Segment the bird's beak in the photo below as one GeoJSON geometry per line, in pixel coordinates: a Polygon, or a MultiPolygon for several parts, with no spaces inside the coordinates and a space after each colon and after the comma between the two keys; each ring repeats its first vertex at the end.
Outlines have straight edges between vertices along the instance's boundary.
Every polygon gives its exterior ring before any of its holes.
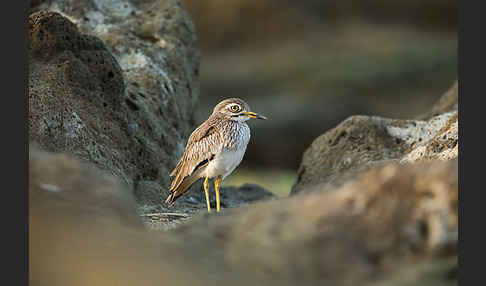
{"type": "Polygon", "coordinates": [[[245,112],[245,113],[249,118],[258,119],[266,120],[268,118],[264,116],[253,112],[245,112]]]}

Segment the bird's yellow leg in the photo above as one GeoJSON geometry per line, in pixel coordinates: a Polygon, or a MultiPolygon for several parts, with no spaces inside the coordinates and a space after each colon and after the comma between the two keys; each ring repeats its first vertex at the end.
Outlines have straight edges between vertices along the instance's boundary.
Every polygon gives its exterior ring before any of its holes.
{"type": "Polygon", "coordinates": [[[209,213],[211,212],[209,196],[209,188],[208,177],[206,177],[204,181],[204,187],[206,199],[207,206],[208,212],[209,213]]]}
{"type": "Polygon", "coordinates": [[[214,184],[215,186],[216,199],[217,207],[217,212],[221,211],[220,210],[220,203],[219,188],[219,184],[221,180],[221,176],[218,176],[215,180],[214,184]]]}

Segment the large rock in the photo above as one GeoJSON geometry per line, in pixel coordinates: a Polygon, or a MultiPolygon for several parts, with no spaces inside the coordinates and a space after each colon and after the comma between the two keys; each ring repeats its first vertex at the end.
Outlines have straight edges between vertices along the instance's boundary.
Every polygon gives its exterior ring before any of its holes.
{"type": "MultiPolygon", "coordinates": [[[[452,100],[442,98],[430,114],[435,116],[422,116],[428,120],[411,120],[391,119],[372,116],[352,116],[317,138],[305,152],[298,173],[298,178],[290,194],[295,194],[315,190],[312,186],[325,183],[327,187],[322,187],[318,190],[328,190],[333,189],[354,178],[359,174],[376,165],[380,165],[391,160],[403,162],[412,162],[435,159],[449,160],[458,157],[458,125],[457,106],[453,104],[454,96],[452,100]],[[446,100],[448,104],[440,104],[446,100]]],[[[454,95],[454,88],[457,92],[457,84],[444,96],[454,95]]],[[[457,104],[457,94],[455,98],[457,104]]]]}
{"type": "Polygon", "coordinates": [[[226,210],[222,213],[203,214],[169,232],[147,231],[134,211],[135,202],[131,194],[115,181],[67,156],[44,153],[31,148],[29,159],[29,228],[30,280],[32,285],[135,285],[229,285],[272,285],[457,285],[457,277],[453,274],[457,269],[457,160],[403,165],[394,163],[369,171],[354,182],[332,192],[317,192],[254,204],[247,207],[226,210]]]}
{"type": "MultiPolygon", "coordinates": [[[[194,28],[190,19],[177,0],[161,1],[134,1],[56,0],[52,1],[35,1],[29,19],[29,139],[38,143],[41,148],[52,151],[69,153],[102,169],[120,178],[130,186],[136,186],[140,182],[150,182],[160,196],[167,196],[170,179],[168,175],[183,152],[185,141],[194,127],[193,113],[199,96],[198,70],[199,66],[199,53],[194,28]]],[[[147,196],[152,191],[139,188],[138,193],[147,196]]]]}

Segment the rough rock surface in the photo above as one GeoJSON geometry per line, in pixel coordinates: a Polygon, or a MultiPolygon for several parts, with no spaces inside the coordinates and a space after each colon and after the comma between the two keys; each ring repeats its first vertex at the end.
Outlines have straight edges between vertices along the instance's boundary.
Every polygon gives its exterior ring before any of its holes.
{"type": "Polygon", "coordinates": [[[31,148],[29,157],[30,281],[32,285],[107,285],[116,281],[117,285],[152,285],[164,282],[173,285],[228,285],[228,280],[233,285],[324,285],[425,285],[456,285],[457,241],[457,160],[402,165],[394,162],[368,172],[355,181],[332,192],[316,192],[227,210],[222,214],[203,214],[169,232],[147,231],[135,213],[135,203],[131,194],[113,180],[65,155],[48,154],[31,148]]]}
{"type": "MultiPolygon", "coordinates": [[[[372,116],[352,116],[335,127],[317,138],[305,152],[299,169],[296,183],[292,189],[291,194],[316,190],[308,187],[318,184],[327,183],[327,188],[321,187],[320,190],[330,190],[354,178],[359,174],[376,165],[380,165],[391,160],[406,162],[435,159],[449,160],[457,157],[458,151],[458,130],[457,111],[449,99],[443,100],[444,96],[440,102],[449,102],[445,104],[439,103],[433,110],[449,111],[431,117],[426,120],[411,120],[391,119],[372,116]]],[[[454,94],[454,88],[457,92],[457,84],[446,95],[454,94]]]]}
{"type": "Polygon", "coordinates": [[[36,1],[29,19],[29,139],[39,144],[41,148],[52,151],[69,153],[85,161],[94,163],[100,168],[120,178],[131,187],[140,181],[151,182],[165,197],[170,180],[168,175],[182,153],[185,141],[194,126],[193,113],[199,94],[198,70],[199,66],[199,53],[193,25],[178,1],[140,1],[54,0],[56,1],[36,1]]]}
{"type": "Polygon", "coordinates": [[[424,160],[450,160],[458,157],[459,134],[458,125],[458,111],[447,113],[441,116],[449,117],[448,118],[444,126],[435,132],[434,136],[428,140],[415,145],[412,150],[403,157],[399,162],[414,162],[424,160]]]}

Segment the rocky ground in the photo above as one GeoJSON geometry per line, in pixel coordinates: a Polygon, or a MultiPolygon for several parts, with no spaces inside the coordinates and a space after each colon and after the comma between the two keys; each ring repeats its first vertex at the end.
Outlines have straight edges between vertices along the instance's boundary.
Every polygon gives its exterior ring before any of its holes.
{"type": "Polygon", "coordinates": [[[191,20],[178,1],[66,1],[36,1],[29,19],[30,38],[29,57],[29,243],[30,281],[32,285],[267,285],[457,285],[458,189],[458,90],[455,84],[429,112],[415,119],[404,120],[369,116],[352,116],[314,140],[303,156],[296,183],[289,198],[278,198],[255,184],[224,188],[222,192],[223,212],[206,214],[199,183],[170,210],[160,203],[168,194],[169,172],[183,151],[185,140],[194,126],[194,110],[199,97],[198,76],[199,61],[197,41],[191,20]]]}

